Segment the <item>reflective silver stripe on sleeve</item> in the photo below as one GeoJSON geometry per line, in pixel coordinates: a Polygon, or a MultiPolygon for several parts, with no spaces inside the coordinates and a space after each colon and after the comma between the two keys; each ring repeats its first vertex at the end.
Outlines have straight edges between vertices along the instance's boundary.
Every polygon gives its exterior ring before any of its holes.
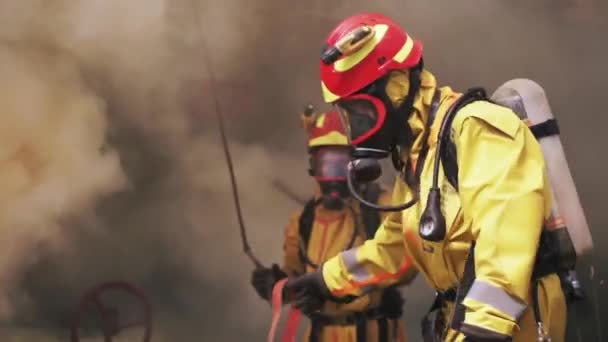
{"type": "Polygon", "coordinates": [[[527,305],[516,299],[511,296],[502,289],[498,287],[483,281],[475,280],[465,299],[470,299],[487,304],[509,315],[514,318],[514,322],[518,320],[526,309],[527,305]]]}
{"type": "Polygon", "coordinates": [[[356,258],[356,255],[358,248],[352,248],[352,249],[342,252],[341,255],[344,263],[350,274],[352,274],[354,281],[363,281],[369,278],[370,274],[366,270],[366,269],[359,264],[356,258]]]}

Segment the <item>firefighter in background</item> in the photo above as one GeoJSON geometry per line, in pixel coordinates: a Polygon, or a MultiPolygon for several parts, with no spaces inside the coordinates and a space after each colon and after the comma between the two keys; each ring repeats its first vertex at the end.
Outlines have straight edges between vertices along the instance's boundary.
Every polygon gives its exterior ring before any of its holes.
{"type": "Polygon", "coordinates": [[[393,200],[403,204],[389,209],[396,210],[385,220],[372,240],[327,260],[318,271],[288,280],[286,288],[303,311],[314,312],[321,303],[359,296],[373,288],[388,286],[402,273],[414,266],[437,292],[436,299],[422,325],[425,341],[564,341],[566,306],[553,251],[542,250],[547,244],[544,223],[551,218],[551,192],[543,153],[535,135],[510,109],[487,101],[484,92],[478,90],[460,94],[447,87],[438,87],[435,77],[423,66],[421,43],[410,36],[395,22],[381,14],[361,14],[346,19],[329,35],[321,59],[321,82],[325,101],[334,104],[350,127],[350,136],[360,155],[367,152],[370,158],[392,155],[396,168],[402,173],[404,181],[396,183],[393,200]]]}
{"type": "MultiPolygon", "coordinates": [[[[366,240],[373,237],[381,221],[380,212],[361,205],[351,197],[346,182],[346,167],[351,158],[352,149],[337,112],[331,112],[323,114],[302,117],[304,128],[309,132],[308,147],[310,166],[309,173],[317,183],[314,197],[307,202],[303,208],[291,216],[286,229],[284,245],[284,262],[282,268],[275,264],[270,268],[255,269],[250,282],[262,299],[269,300],[273,286],[282,278],[315,271],[325,261],[341,252],[360,245],[366,240]]],[[[383,290],[374,291],[347,304],[327,302],[320,311],[313,313],[305,313],[310,320],[312,326],[307,334],[307,341],[313,342],[322,341],[348,342],[375,341],[405,341],[404,327],[401,318],[404,301],[396,287],[390,287],[383,290]]],[[[391,195],[377,183],[371,183],[359,189],[367,201],[386,205],[391,202],[391,195]]],[[[405,274],[398,281],[404,283],[413,278],[414,273],[405,274]]]]}

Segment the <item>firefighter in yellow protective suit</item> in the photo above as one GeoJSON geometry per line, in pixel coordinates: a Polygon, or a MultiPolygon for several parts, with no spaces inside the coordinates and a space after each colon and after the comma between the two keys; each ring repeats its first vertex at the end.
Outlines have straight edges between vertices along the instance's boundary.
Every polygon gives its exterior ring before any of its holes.
{"type": "MultiPolygon", "coordinates": [[[[263,299],[269,300],[272,289],[277,281],[287,276],[298,275],[315,271],[320,264],[343,251],[362,244],[367,238],[372,238],[381,221],[380,212],[361,205],[350,196],[346,183],[346,166],[351,157],[351,148],[337,112],[302,117],[309,134],[308,147],[310,158],[310,174],[317,183],[315,194],[306,205],[291,216],[286,229],[284,245],[284,262],[282,268],[275,264],[270,268],[254,269],[251,280],[252,285],[263,299]]],[[[311,322],[311,327],[307,334],[307,341],[313,342],[322,341],[348,342],[373,341],[405,341],[403,322],[400,319],[404,302],[396,287],[392,287],[372,292],[348,304],[342,304],[327,302],[319,312],[306,313],[311,322]]],[[[360,189],[368,201],[385,205],[391,203],[391,195],[377,183],[371,183],[360,189]]],[[[406,282],[414,274],[407,274],[396,281],[406,282]]]]}
{"type": "Polygon", "coordinates": [[[551,210],[551,198],[542,151],[531,131],[510,109],[486,101],[480,92],[457,93],[448,87],[438,87],[435,78],[422,64],[422,44],[407,34],[392,20],[381,14],[361,14],[346,19],[329,35],[321,60],[322,91],[326,101],[336,105],[350,131],[351,141],[360,153],[391,155],[404,180],[396,183],[394,197],[404,204],[383,221],[374,238],[325,262],[320,271],[290,279],[286,285],[301,310],[313,312],[325,301],[344,301],[388,285],[411,267],[415,267],[438,294],[423,324],[424,341],[564,341],[566,304],[554,263],[544,252],[543,225],[551,210]],[[437,144],[442,144],[440,156],[437,144]]]}

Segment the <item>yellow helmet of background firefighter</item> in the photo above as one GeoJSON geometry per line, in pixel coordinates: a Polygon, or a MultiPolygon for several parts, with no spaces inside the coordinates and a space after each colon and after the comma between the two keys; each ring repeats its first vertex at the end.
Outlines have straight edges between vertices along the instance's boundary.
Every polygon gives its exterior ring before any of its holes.
{"type": "Polygon", "coordinates": [[[346,131],[338,112],[333,111],[328,113],[313,114],[308,116],[304,115],[302,117],[302,126],[308,132],[307,146],[309,151],[317,147],[326,146],[350,146],[346,131]]]}

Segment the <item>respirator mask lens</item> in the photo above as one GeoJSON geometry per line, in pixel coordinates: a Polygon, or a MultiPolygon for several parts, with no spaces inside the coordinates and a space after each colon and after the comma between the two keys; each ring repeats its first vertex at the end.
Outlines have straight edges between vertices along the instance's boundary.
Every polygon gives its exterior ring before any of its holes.
{"type": "Polygon", "coordinates": [[[342,100],[337,103],[338,112],[347,126],[352,144],[357,145],[366,140],[377,132],[381,127],[384,122],[385,116],[385,111],[381,101],[373,96],[365,94],[357,94],[342,100]]]}

